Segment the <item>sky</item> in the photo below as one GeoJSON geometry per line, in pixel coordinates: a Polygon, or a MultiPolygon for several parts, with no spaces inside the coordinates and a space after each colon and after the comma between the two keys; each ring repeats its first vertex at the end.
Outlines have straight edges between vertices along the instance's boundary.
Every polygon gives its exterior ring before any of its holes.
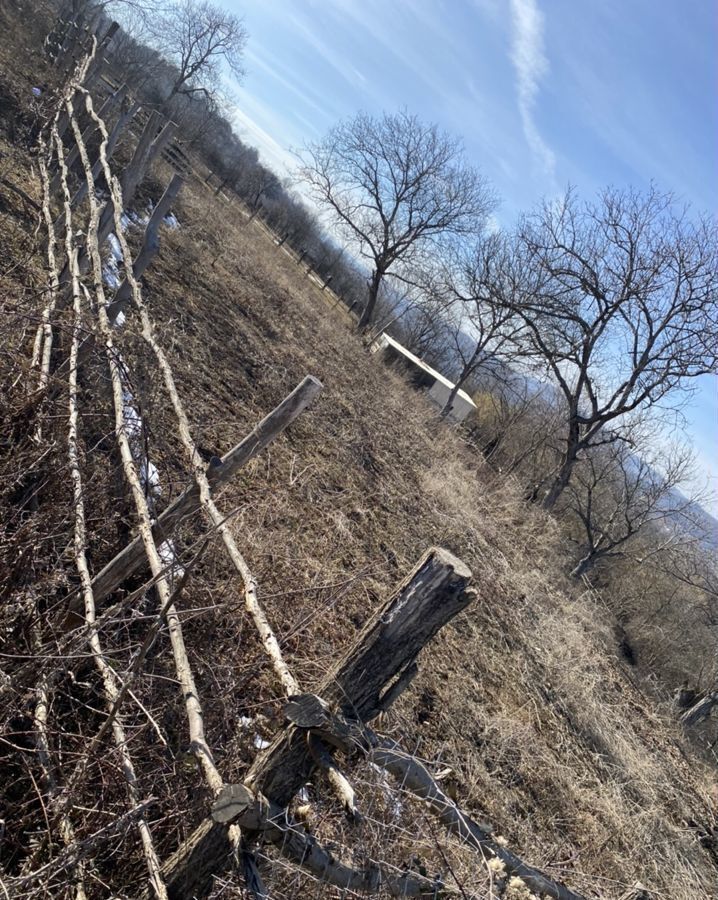
{"type": "MultiPolygon", "coordinates": [[[[652,180],[662,190],[671,190],[697,210],[718,214],[718,6],[714,0],[219,0],[221,5],[242,17],[249,33],[242,84],[232,84],[234,122],[242,140],[258,148],[262,160],[285,178],[296,163],[290,150],[322,136],[334,123],[361,110],[373,114],[405,108],[463,138],[467,158],[493,183],[502,201],[495,219],[506,228],[542,198],[559,195],[570,183],[587,199],[606,185],[646,188],[652,180]]],[[[697,454],[699,474],[710,480],[712,513],[718,513],[718,387],[715,375],[699,379],[695,396],[686,410],[687,428],[697,454]]]]}

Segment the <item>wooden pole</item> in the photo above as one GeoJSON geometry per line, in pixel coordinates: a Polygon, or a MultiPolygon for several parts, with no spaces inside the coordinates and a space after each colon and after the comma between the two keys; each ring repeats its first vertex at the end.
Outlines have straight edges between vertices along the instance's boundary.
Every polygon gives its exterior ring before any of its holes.
{"type": "MultiPolygon", "coordinates": [[[[98,115],[105,118],[117,105],[122,103],[127,93],[127,85],[122,85],[118,90],[108,96],[100,109],[98,115]]],[[[78,158],[79,150],[77,146],[75,146],[67,152],[65,163],[69,171],[78,158]]],[[[85,144],[88,141],[96,127],[93,121],[83,130],[82,139],[85,144]]],[[[58,170],[50,184],[50,189],[53,194],[59,189],[61,181],[61,174],[58,170]]],[[[73,199],[72,206],[76,206],[77,200],[73,199]]]]}
{"type": "MultiPolygon", "coordinates": [[[[213,489],[218,488],[230,481],[239,470],[264,449],[290,425],[310,404],[322,388],[322,383],[312,376],[307,376],[275,409],[258,424],[252,432],[222,458],[219,465],[210,467],[206,475],[213,489]]],[[[141,540],[136,538],[105,566],[92,582],[95,599],[98,603],[114,590],[128,577],[140,569],[145,561],[144,551],[141,540]]],[[[199,490],[195,484],[186,489],[159,517],[152,530],[157,537],[169,535],[180,521],[197,510],[200,504],[199,490]]]]}
{"type": "MultiPolygon", "coordinates": [[[[316,692],[327,702],[334,704],[349,718],[367,722],[382,711],[382,704],[387,693],[393,694],[393,682],[415,663],[417,655],[442,627],[468,605],[475,595],[470,589],[471,573],[466,565],[443,548],[434,548],[427,552],[387,602],[378,610],[341,660],[323,679],[316,692]]],[[[278,736],[266,751],[257,758],[244,781],[282,807],[286,807],[296,792],[310,775],[314,764],[302,730],[291,726],[278,736]]]]}
{"type": "MultiPolygon", "coordinates": [[[[140,279],[159,249],[159,229],[160,225],[172,206],[184,182],[183,176],[175,174],[158,202],[146,227],[142,246],[132,268],[133,276],[136,281],[140,279]]],[[[129,303],[132,293],[132,286],[126,277],[108,308],[108,317],[111,323],[115,321],[119,312],[124,310],[129,303]]]]}
{"type": "MultiPolygon", "coordinates": [[[[467,566],[446,550],[435,548],[428,551],[388,600],[375,614],[344,656],[322,681],[319,691],[321,696],[341,709],[348,718],[363,721],[379,713],[386,688],[412,666],[418,654],[437,632],[473,599],[475,593],[470,589],[471,573],[467,566]]],[[[250,805],[258,797],[271,808],[270,821],[286,820],[285,810],[296,791],[306,780],[316,763],[308,745],[306,728],[292,724],[279,735],[272,744],[253,764],[240,791],[250,805]]],[[[204,896],[213,875],[221,873],[230,863],[227,824],[233,821],[250,830],[259,830],[266,836],[266,830],[240,818],[218,818],[214,816],[204,820],[163,868],[170,897],[204,896]],[[178,893],[173,893],[174,885],[181,885],[178,893]]],[[[355,889],[369,892],[372,883],[391,893],[391,888],[381,881],[370,882],[354,880],[355,889]]],[[[281,851],[294,827],[290,825],[282,836],[281,851]]],[[[309,855],[300,855],[296,862],[306,866],[309,855]]],[[[423,896],[420,892],[405,896],[423,896]]]]}

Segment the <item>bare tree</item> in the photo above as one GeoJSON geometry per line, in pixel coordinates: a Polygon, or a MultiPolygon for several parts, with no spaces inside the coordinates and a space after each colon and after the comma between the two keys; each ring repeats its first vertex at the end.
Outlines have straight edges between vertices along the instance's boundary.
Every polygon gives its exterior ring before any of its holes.
{"type": "Polygon", "coordinates": [[[505,367],[517,353],[517,340],[524,326],[514,307],[506,298],[515,296],[519,289],[522,275],[522,268],[516,264],[509,241],[501,233],[493,233],[469,249],[460,249],[445,269],[438,288],[453,309],[453,326],[450,330],[452,348],[461,365],[460,372],[441,413],[442,419],[449,415],[459,391],[468,380],[482,371],[490,372],[494,380],[500,379],[505,367]]]}
{"type": "Polygon", "coordinates": [[[578,458],[593,445],[614,440],[619,419],[637,410],[668,403],[679,404],[692,379],[715,369],[718,344],[718,245],[715,222],[704,219],[691,222],[685,210],[676,212],[672,196],[651,190],[646,194],[608,189],[595,204],[581,203],[570,189],[559,203],[546,203],[519,225],[519,247],[532,282],[516,305],[530,337],[526,350],[537,357],[556,383],[565,403],[565,429],[560,463],[543,499],[544,508],[552,508],[567,486],[578,458]]]}
{"type": "MultiPolygon", "coordinates": [[[[685,446],[650,452],[650,447],[658,446],[655,435],[650,435],[639,447],[633,438],[629,443],[622,439],[592,449],[575,467],[573,477],[566,492],[567,507],[580,523],[582,556],[571,574],[577,578],[590,571],[599,561],[627,555],[632,539],[653,525],[650,541],[651,554],[682,546],[692,541],[689,516],[699,498],[686,496],[679,489],[691,473],[695,455],[685,446]]],[[[647,554],[638,548],[634,558],[645,558],[647,554]]]]}
{"type": "Polygon", "coordinates": [[[200,93],[209,97],[218,84],[223,63],[234,74],[239,77],[243,76],[242,57],[247,38],[247,32],[241,20],[220,7],[204,0],[174,0],[164,12],[151,20],[149,26],[154,42],[162,54],[174,65],[176,69],[167,102],[178,94],[190,97],[200,93]]]}
{"type": "Polygon", "coordinates": [[[475,232],[495,205],[495,199],[484,178],[464,163],[459,142],[405,111],[374,118],[363,113],[332,128],[322,141],[309,144],[298,156],[300,160],[299,175],[307,184],[314,201],[329,210],[334,225],[356,245],[359,253],[371,266],[367,302],[359,321],[359,329],[364,330],[371,324],[383,279],[388,275],[401,277],[420,251],[454,236],[475,232]]]}

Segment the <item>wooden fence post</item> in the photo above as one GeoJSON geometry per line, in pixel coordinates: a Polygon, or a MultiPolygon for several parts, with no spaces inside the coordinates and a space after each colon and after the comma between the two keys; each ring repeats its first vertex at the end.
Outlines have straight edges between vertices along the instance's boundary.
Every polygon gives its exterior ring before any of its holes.
{"type": "MultiPolygon", "coordinates": [[[[210,467],[207,474],[211,487],[217,488],[231,480],[238,470],[253,458],[281,434],[314,399],[322,389],[322,383],[312,376],[307,376],[279,405],[260,422],[250,434],[223,457],[219,465],[210,467]]],[[[93,588],[95,599],[98,604],[127,578],[147,563],[141,539],[136,538],[109,562],[93,579],[93,588]]],[[[182,519],[196,511],[200,506],[199,491],[196,484],[191,484],[159,517],[153,528],[155,538],[168,535],[182,519]]]]}
{"type": "MultiPolygon", "coordinates": [[[[159,249],[159,227],[175,200],[184,182],[183,176],[175,174],[154,209],[146,228],[141,249],[135,260],[133,267],[133,275],[136,281],[140,279],[159,249]]],[[[109,320],[112,324],[119,314],[128,304],[131,294],[131,287],[126,277],[108,307],[107,312],[109,320]]]]}
{"type": "MultiPolygon", "coordinates": [[[[365,722],[380,713],[387,694],[407,670],[411,670],[419,653],[441,628],[470,603],[475,594],[470,588],[471,572],[464,563],[445,550],[436,547],[428,551],[382,607],[374,615],[339,662],[322,681],[318,691],[322,698],[340,708],[348,718],[365,722]]],[[[257,797],[271,808],[270,821],[288,821],[282,812],[312,771],[315,761],[307,742],[305,729],[292,724],[282,732],[251,766],[244,786],[235,786],[250,806],[257,797]]],[[[230,865],[229,844],[226,834],[227,822],[234,821],[243,826],[242,816],[246,807],[242,807],[236,817],[217,817],[216,811],[202,822],[162,869],[171,897],[201,897],[206,895],[213,875],[220,873],[230,865]]],[[[424,883],[416,885],[417,893],[406,891],[402,896],[436,895],[436,890],[424,883]]],[[[296,834],[295,827],[288,823],[287,833],[296,834]]],[[[296,861],[301,866],[307,857],[300,856],[296,861]]],[[[257,827],[245,821],[244,828],[257,827]]],[[[359,890],[370,888],[365,882],[359,890]]]]}
{"type": "MultiPolygon", "coordinates": [[[[475,595],[469,588],[471,573],[466,565],[443,548],[429,550],[380,610],[375,614],[336,667],[327,674],[315,692],[328,702],[336,704],[346,716],[364,722],[369,721],[381,712],[389,693],[395,700],[394,682],[413,666],[419,652],[443,626],[468,605],[475,595]]],[[[256,759],[245,780],[247,785],[260,791],[280,806],[285,807],[310,774],[314,765],[303,732],[291,726],[278,736],[267,750],[256,759]]]]}

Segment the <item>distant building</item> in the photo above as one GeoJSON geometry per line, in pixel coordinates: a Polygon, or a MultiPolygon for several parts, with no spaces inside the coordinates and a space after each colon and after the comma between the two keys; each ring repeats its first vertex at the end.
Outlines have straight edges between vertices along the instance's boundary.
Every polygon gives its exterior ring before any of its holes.
{"type": "MultiPolygon", "coordinates": [[[[424,390],[429,399],[442,410],[445,405],[454,386],[450,380],[426,364],[398,342],[383,332],[374,342],[371,347],[372,352],[381,352],[385,361],[391,365],[399,366],[405,369],[411,382],[417,389],[424,390]]],[[[453,422],[461,422],[473,411],[477,408],[474,402],[466,392],[459,390],[454,400],[453,405],[448,417],[453,422]]]]}

